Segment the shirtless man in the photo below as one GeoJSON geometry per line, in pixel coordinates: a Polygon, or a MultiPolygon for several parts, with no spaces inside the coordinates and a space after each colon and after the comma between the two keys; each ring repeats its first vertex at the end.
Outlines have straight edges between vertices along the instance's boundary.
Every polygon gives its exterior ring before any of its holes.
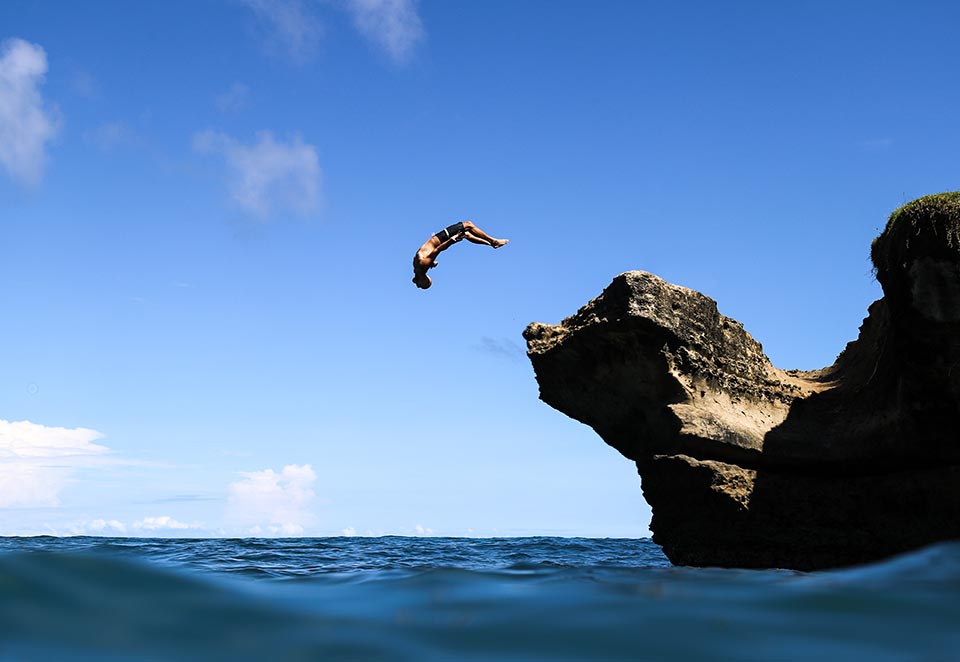
{"type": "Polygon", "coordinates": [[[487,245],[496,249],[508,243],[509,240],[492,238],[470,221],[464,221],[453,224],[435,234],[422,245],[416,253],[413,262],[414,275],[413,282],[418,288],[427,289],[433,284],[426,271],[438,265],[436,259],[437,255],[455,243],[465,239],[473,243],[487,245]]]}

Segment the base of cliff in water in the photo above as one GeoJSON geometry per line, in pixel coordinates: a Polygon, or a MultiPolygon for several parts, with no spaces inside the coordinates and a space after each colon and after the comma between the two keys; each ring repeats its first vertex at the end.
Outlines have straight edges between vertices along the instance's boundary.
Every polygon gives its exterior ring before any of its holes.
{"type": "Polygon", "coordinates": [[[720,314],[713,299],[640,271],[618,275],[602,294],[558,325],[530,324],[524,333],[543,401],[588,426],[638,466],[646,499],[652,507],[654,539],[674,564],[811,570],[866,562],[943,540],[960,538],[960,192],[919,198],[896,211],[871,251],[884,297],[871,305],[857,340],[848,344],[833,366],[809,373],[776,369],[741,324],[720,314]]]}

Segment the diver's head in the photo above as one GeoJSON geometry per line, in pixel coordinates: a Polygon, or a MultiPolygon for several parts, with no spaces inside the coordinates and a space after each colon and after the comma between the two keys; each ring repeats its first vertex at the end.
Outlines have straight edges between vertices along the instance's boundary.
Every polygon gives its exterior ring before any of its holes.
{"type": "Polygon", "coordinates": [[[418,288],[423,289],[427,289],[431,287],[432,283],[431,279],[427,276],[425,272],[416,271],[414,277],[412,281],[418,288]]]}

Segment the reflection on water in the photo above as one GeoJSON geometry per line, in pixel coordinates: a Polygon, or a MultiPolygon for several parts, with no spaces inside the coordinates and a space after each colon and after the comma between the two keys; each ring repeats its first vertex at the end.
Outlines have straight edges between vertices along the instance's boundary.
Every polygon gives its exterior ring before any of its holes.
{"type": "Polygon", "coordinates": [[[822,573],[672,568],[651,541],[536,538],[480,540],[388,537],[274,540],[164,540],[67,538],[0,539],[0,660],[258,659],[465,660],[808,659],[957,659],[960,651],[960,544],[944,544],[876,565],[822,573]]]}

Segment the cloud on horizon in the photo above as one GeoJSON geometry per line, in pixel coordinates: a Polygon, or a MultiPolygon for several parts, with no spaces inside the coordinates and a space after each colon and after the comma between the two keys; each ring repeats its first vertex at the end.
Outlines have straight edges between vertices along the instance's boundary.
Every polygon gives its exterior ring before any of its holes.
{"type": "Polygon", "coordinates": [[[310,465],[287,465],[278,473],[271,469],[242,473],[243,479],[229,485],[227,520],[239,526],[245,527],[247,533],[254,535],[289,536],[301,535],[315,519],[312,508],[316,496],[312,488],[317,476],[310,465]]]}
{"type": "Polygon", "coordinates": [[[224,133],[207,130],[194,135],[193,146],[197,152],[219,154],[224,158],[228,172],[228,184],[233,201],[245,212],[264,219],[280,212],[289,212],[302,217],[316,213],[320,205],[322,186],[322,172],[315,147],[295,136],[288,142],[275,139],[270,131],[260,131],[252,144],[245,144],[224,133]]]}
{"type": "Polygon", "coordinates": [[[100,518],[75,522],[66,527],[70,535],[115,536],[153,537],[163,533],[174,533],[181,535],[186,531],[198,532],[203,530],[202,525],[197,523],[189,524],[179,521],[168,515],[163,515],[152,517],[147,517],[127,523],[114,519],[100,518]]]}
{"type": "Polygon", "coordinates": [[[179,531],[200,529],[202,525],[196,524],[186,524],[166,515],[155,517],[147,517],[136,521],[131,525],[134,530],[151,532],[176,530],[179,531]]]}
{"type": "Polygon", "coordinates": [[[128,528],[123,523],[115,519],[105,519],[99,518],[94,520],[79,522],[70,526],[70,533],[73,535],[107,535],[126,534],[128,528]]]}
{"type": "Polygon", "coordinates": [[[57,109],[48,107],[39,91],[48,68],[46,53],[42,47],[15,37],[0,43],[0,163],[12,178],[21,184],[32,187],[39,185],[43,175],[47,158],[46,147],[59,131],[61,121],[57,109]]]}
{"type": "Polygon", "coordinates": [[[56,506],[60,504],[59,495],[77,469],[88,468],[103,463],[102,456],[110,452],[107,447],[91,443],[103,437],[102,433],[88,428],[75,428],[49,427],[26,421],[11,422],[0,419],[0,507],[21,507],[56,506]]]}
{"type": "Polygon", "coordinates": [[[413,0],[347,0],[346,6],[353,19],[355,27],[366,38],[382,50],[397,64],[402,64],[409,60],[415,47],[425,36],[425,31],[413,0]]]}

